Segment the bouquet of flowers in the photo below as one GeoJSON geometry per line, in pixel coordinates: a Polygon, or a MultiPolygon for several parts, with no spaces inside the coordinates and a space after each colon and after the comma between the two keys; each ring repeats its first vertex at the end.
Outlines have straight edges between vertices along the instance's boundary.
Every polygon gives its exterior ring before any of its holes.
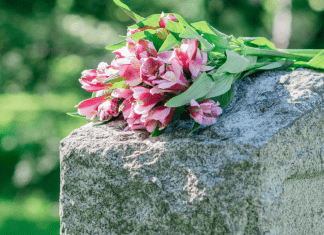
{"type": "Polygon", "coordinates": [[[128,28],[124,41],[105,47],[117,55],[109,66],[106,62],[100,62],[97,69],[83,71],[82,76],[79,80],[85,90],[93,93],[92,98],[84,100],[77,105],[78,111],[74,113],[66,113],[72,116],[85,117],[89,120],[101,125],[118,118],[126,120],[127,127],[123,130],[146,129],[153,137],[161,135],[169,124],[182,113],[188,110],[195,123],[189,137],[201,124],[210,125],[215,123],[216,119],[233,98],[233,83],[253,73],[263,70],[286,69],[293,70],[298,67],[303,67],[317,69],[324,69],[324,50],[312,50],[276,49],[272,42],[263,37],[248,38],[244,37],[236,38],[220,32],[204,21],[189,24],[179,14],[154,14],[145,19],[133,12],[119,0],[113,1],[137,22],[128,28]]]}

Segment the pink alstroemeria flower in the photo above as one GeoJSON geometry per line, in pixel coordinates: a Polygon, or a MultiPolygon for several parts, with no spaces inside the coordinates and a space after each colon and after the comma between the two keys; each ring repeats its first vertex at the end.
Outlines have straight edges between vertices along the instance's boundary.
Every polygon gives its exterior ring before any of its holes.
{"type": "Polygon", "coordinates": [[[112,67],[113,66],[119,69],[119,75],[122,77],[126,77],[125,84],[133,87],[138,85],[143,82],[140,76],[140,70],[141,64],[145,61],[142,59],[152,57],[157,57],[157,52],[152,42],[146,40],[140,39],[137,43],[131,38],[127,38],[127,46],[114,51],[118,56],[112,63],[112,67]]]}
{"type": "Polygon", "coordinates": [[[138,114],[143,114],[148,112],[159,102],[165,100],[166,96],[161,94],[151,94],[150,92],[150,88],[148,88],[144,86],[138,86],[131,88],[133,91],[133,97],[136,99],[137,103],[135,104],[134,111],[138,114]]]}
{"type": "Polygon", "coordinates": [[[167,21],[170,20],[175,22],[179,22],[177,18],[172,14],[168,14],[165,18],[165,16],[164,12],[162,12],[160,17],[159,20],[159,27],[161,28],[165,28],[167,21]]]}
{"type": "Polygon", "coordinates": [[[164,74],[165,70],[165,64],[163,61],[153,58],[146,58],[148,59],[144,59],[144,61],[141,66],[140,73],[140,75],[144,83],[153,87],[154,86],[152,83],[153,80],[158,79],[158,75],[160,75],[164,74]]]}
{"type": "Polygon", "coordinates": [[[218,116],[222,113],[222,109],[220,107],[216,107],[221,103],[217,102],[216,104],[213,100],[205,100],[198,103],[193,99],[191,99],[191,106],[187,108],[190,112],[190,113],[193,118],[197,123],[207,125],[211,125],[215,123],[216,121],[216,117],[218,116]]]}
{"type": "Polygon", "coordinates": [[[195,58],[189,62],[189,69],[192,75],[193,81],[194,82],[197,78],[200,75],[201,71],[208,71],[213,69],[217,66],[206,66],[207,60],[207,52],[205,51],[201,51],[198,47],[195,58]]]}
{"type": "Polygon", "coordinates": [[[105,79],[110,77],[110,76],[115,74],[118,73],[118,69],[115,67],[104,62],[100,62],[97,68],[97,77],[96,79],[101,82],[104,82],[105,79]]]}
{"type": "Polygon", "coordinates": [[[117,98],[113,98],[101,103],[98,107],[99,118],[101,121],[105,120],[109,120],[112,116],[116,117],[120,114],[119,109],[119,99],[117,98]]]}
{"type": "Polygon", "coordinates": [[[104,62],[101,62],[98,66],[97,70],[86,70],[82,72],[82,76],[80,80],[78,81],[82,84],[82,88],[90,92],[92,92],[102,90],[108,90],[113,85],[111,84],[103,84],[104,80],[108,78],[118,72],[118,70],[104,62]]]}
{"type": "Polygon", "coordinates": [[[155,130],[156,126],[159,126],[159,130],[161,130],[165,128],[171,123],[172,117],[174,113],[176,108],[165,107],[164,104],[163,106],[159,106],[150,111],[149,113],[143,114],[140,120],[144,125],[147,131],[151,133],[155,130]]]}
{"type": "Polygon", "coordinates": [[[91,82],[83,78],[82,78],[78,81],[82,84],[82,88],[89,92],[93,92],[101,90],[108,90],[114,85],[109,83],[107,84],[103,84],[96,79],[95,79],[92,81],[91,82]]]}
{"type": "Polygon", "coordinates": [[[189,72],[189,65],[190,61],[194,59],[198,48],[198,40],[196,39],[183,39],[181,42],[181,43],[180,47],[175,46],[174,48],[174,52],[170,60],[174,60],[178,62],[183,68],[184,72],[189,72]]]}
{"type": "Polygon", "coordinates": [[[111,94],[109,93],[105,94],[105,95],[93,98],[87,99],[82,101],[77,105],[74,107],[78,107],[78,114],[79,114],[86,117],[89,120],[93,120],[98,114],[98,107],[101,103],[105,102],[109,98],[111,94]]]}
{"type": "Polygon", "coordinates": [[[123,111],[122,112],[124,118],[128,124],[128,126],[123,130],[126,131],[130,129],[132,130],[139,129],[145,129],[144,124],[140,120],[141,115],[134,112],[134,105],[135,105],[137,101],[136,100],[133,96],[134,91],[130,89],[118,88],[117,88],[113,91],[112,96],[114,97],[123,98],[125,99],[121,105],[119,107],[119,112],[123,111]]]}
{"type": "MultiPolygon", "coordinates": [[[[113,91],[112,96],[120,98],[125,98],[118,111],[122,111],[125,119],[127,119],[128,127],[125,128],[125,131],[129,130],[142,129],[146,129],[149,131],[153,132],[156,126],[157,120],[161,120],[160,121],[165,128],[167,124],[171,120],[169,116],[167,117],[172,109],[168,107],[163,106],[155,111],[152,112],[151,110],[159,101],[166,100],[167,95],[163,95],[157,94],[152,95],[149,88],[142,86],[138,86],[130,89],[124,89],[118,88],[113,91]],[[149,111],[152,115],[154,112],[154,115],[150,117],[149,111]]],[[[161,129],[163,129],[160,124],[161,129]]],[[[172,119],[172,113],[171,116],[172,119]]]]}
{"type": "MultiPolygon", "coordinates": [[[[161,80],[155,80],[151,83],[155,84],[159,84],[156,87],[160,89],[164,92],[179,93],[179,91],[185,92],[189,87],[190,83],[185,77],[182,70],[182,67],[178,64],[173,61],[172,65],[168,65],[165,74],[161,75],[161,80]]],[[[156,92],[155,89],[154,92],[156,92]]]]}
{"type": "Polygon", "coordinates": [[[203,51],[201,51],[198,47],[198,40],[196,39],[183,39],[181,42],[181,46],[179,47],[174,47],[173,55],[170,59],[172,65],[176,64],[180,64],[182,66],[184,73],[188,75],[189,70],[190,71],[193,81],[194,82],[199,75],[201,71],[208,71],[216,67],[206,66],[207,60],[207,52],[203,51]]]}

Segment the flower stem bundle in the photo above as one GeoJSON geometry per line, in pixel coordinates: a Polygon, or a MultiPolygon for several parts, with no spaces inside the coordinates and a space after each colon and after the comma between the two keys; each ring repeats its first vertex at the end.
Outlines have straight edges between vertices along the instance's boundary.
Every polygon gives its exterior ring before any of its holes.
{"type": "Polygon", "coordinates": [[[124,131],[139,129],[144,129],[151,133],[151,137],[161,135],[169,124],[187,110],[195,121],[193,130],[189,133],[189,137],[200,125],[212,125],[225,107],[230,103],[233,97],[233,83],[251,74],[264,70],[273,70],[280,69],[293,70],[298,67],[317,69],[324,69],[324,50],[308,50],[276,49],[272,42],[263,37],[248,38],[244,37],[236,38],[220,32],[204,21],[188,24],[179,14],[155,14],[145,18],[134,13],[124,4],[118,0],[113,1],[137,22],[128,27],[127,35],[123,41],[105,47],[117,55],[109,65],[105,62],[101,62],[96,69],[83,71],[80,81],[83,89],[93,93],[92,98],[84,100],[77,105],[78,113],[68,113],[69,115],[83,117],[100,125],[119,118],[126,120],[126,127],[124,131]]]}

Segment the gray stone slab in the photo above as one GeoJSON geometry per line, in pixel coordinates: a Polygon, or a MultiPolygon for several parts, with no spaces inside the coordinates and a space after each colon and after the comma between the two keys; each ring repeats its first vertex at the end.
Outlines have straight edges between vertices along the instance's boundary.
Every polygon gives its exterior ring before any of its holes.
{"type": "Polygon", "coordinates": [[[151,138],[145,130],[123,131],[121,126],[125,122],[120,120],[96,127],[90,123],[75,130],[60,143],[61,180],[60,204],[61,234],[187,234],[265,234],[269,235],[314,234],[324,234],[324,131],[324,74],[306,69],[298,69],[294,72],[282,71],[269,71],[253,77],[248,77],[234,84],[234,98],[219,117],[214,125],[208,126],[202,125],[191,137],[186,136],[192,129],[195,120],[178,120],[172,123],[161,136],[151,138]]]}

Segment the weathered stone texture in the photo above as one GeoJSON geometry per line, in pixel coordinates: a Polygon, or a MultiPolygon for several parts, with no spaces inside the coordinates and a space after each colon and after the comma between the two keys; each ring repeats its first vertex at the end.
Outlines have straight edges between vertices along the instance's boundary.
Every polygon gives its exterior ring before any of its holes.
{"type": "Polygon", "coordinates": [[[194,120],[178,120],[171,124],[161,136],[151,138],[145,130],[123,131],[121,127],[124,121],[111,122],[106,125],[95,127],[90,123],[75,130],[61,142],[60,150],[61,172],[60,212],[61,224],[61,234],[159,234],[163,235],[168,234],[268,234],[323,234],[324,228],[324,101],[324,74],[310,70],[299,69],[293,72],[283,71],[266,72],[254,77],[248,77],[234,84],[234,99],[218,118],[215,124],[210,126],[201,126],[191,137],[187,136],[194,124],[194,120]]]}

